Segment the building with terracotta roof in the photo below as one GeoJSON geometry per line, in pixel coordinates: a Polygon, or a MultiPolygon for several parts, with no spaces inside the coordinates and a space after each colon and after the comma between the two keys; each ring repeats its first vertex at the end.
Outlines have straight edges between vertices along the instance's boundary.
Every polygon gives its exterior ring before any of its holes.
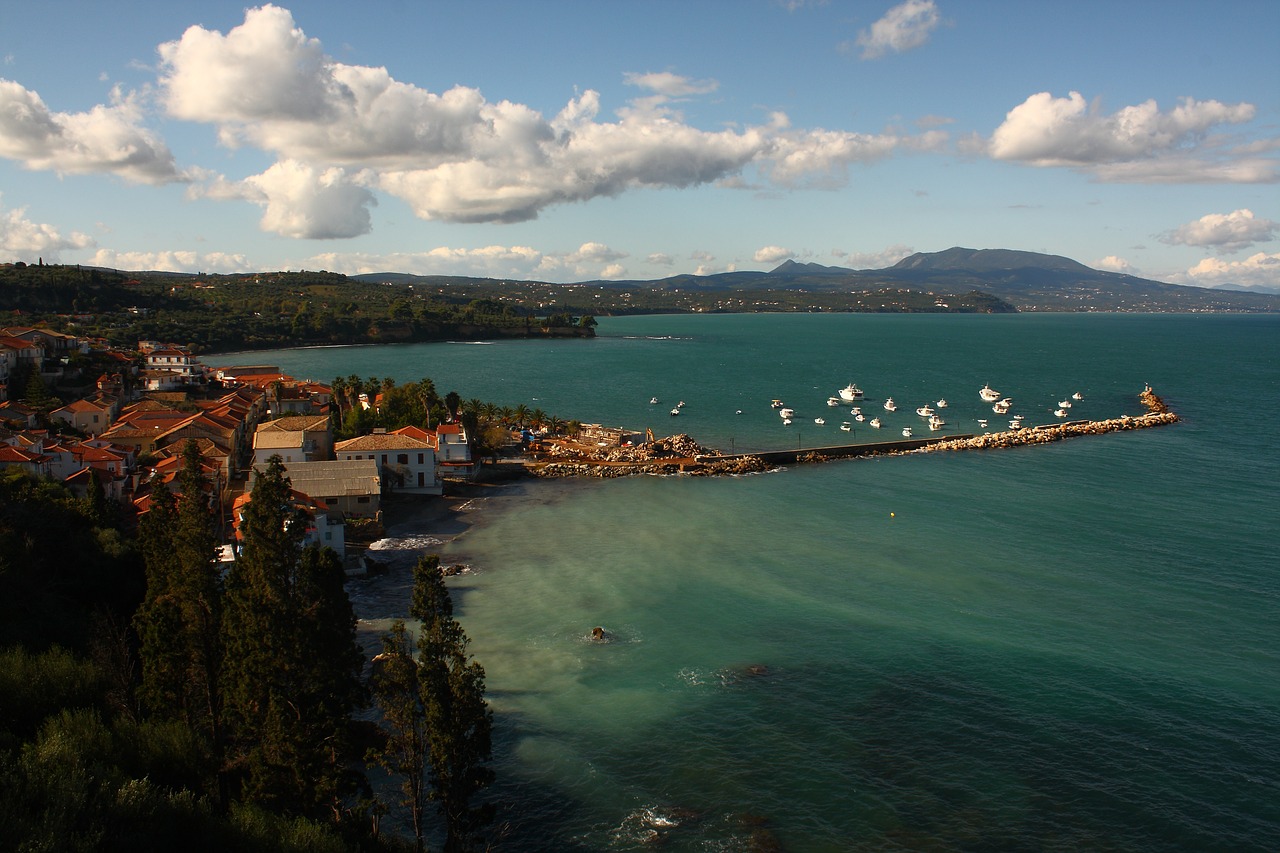
{"type": "Polygon", "coordinates": [[[271,456],[278,454],[285,463],[322,461],[333,459],[334,442],[327,415],[293,415],[279,418],[259,424],[254,432],[253,443],[253,465],[263,467],[271,456]]]}
{"type": "Polygon", "coordinates": [[[434,495],[443,494],[443,484],[439,474],[436,450],[431,443],[417,437],[399,432],[376,432],[339,442],[333,447],[336,458],[340,460],[371,460],[377,463],[385,488],[392,492],[434,495]]]}

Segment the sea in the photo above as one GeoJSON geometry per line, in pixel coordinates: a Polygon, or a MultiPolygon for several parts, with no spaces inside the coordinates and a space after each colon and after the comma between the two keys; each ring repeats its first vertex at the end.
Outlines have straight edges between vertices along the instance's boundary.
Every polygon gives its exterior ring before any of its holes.
{"type": "Polygon", "coordinates": [[[1280,851],[1280,324],[1280,315],[1010,314],[1003,315],[748,314],[600,318],[595,340],[534,340],[296,349],[206,357],[213,364],[272,364],[301,379],[351,375],[433,380],[440,391],[588,422],[688,436],[724,452],[836,445],[931,433],[915,408],[929,403],[946,421],[942,436],[1007,427],[977,392],[989,384],[1031,425],[1052,422],[1062,401],[1076,420],[1141,414],[1138,395],[1148,383],[1183,420],[1175,425],[1012,449],[900,455],[796,465],[753,476],[528,480],[489,489],[465,505],[449,529],[404,530],[380,545],[402,559],[388,576],[350,583],[366,639],[408,612],[408,569],[421,551],[466,568],[449,582],[495,717],[492,799],[500,806],[492,849],[518,851],[1280,851]],[[851,381],[864,390],[863,420],[826,400],[851,381]],[[785,426],[771,400],[796,409],[785,426]]]}

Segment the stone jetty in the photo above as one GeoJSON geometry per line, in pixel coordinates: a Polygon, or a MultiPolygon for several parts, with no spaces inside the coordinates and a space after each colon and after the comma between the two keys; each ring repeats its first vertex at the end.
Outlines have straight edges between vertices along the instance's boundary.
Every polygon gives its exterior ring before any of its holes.
{"type": "MultiPolygon", "coordinates": [[[[751,474],[770,470],[778,466],[759,456],[748,454],[727,456],[719,451],[702,447],[688,435],[679,434],[634,445],[589,446],[568,441],[550,442],[539,457],[524,464],[528,472],[537,477],[586,477],[609,478],[640,474],[706,476],[751,474]]],[[[918,442],[901,442],[833,449],[843,451],[838,455],[820,448],[788,455],[795,463],[818,463],[838,458],[878,456],[1019,447],[1043,444],[1073,437],[1149,428],[1177,423],[1180,419],[1148,385],[1138,397],[1147,413],[1098,421],[1079,421],[1041,425],[1005,431],[918,442]],[[909,449],[894,447],[902,444],[913,444],[909,449]]]]}
{"type": "Polygon", "coordinates": [[[1049,443],[1067,438],[1086,435],[1098,435],[1118,431],[1141,429],[1173,424],[1181,420],[1148,385],[1139,398],[1148,413],[1138,416],[1125,416],[1099,421],[1080,421],[1029,427],[938,442],[909,452],[918,453],[1016,447],[1049,443]]]}

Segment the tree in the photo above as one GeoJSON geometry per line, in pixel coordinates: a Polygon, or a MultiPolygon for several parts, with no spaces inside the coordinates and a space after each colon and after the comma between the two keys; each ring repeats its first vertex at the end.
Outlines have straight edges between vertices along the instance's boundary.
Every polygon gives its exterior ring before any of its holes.
{"type": "Polygon", "coordinates": [[[376,703],[383,716],[386,739],[382,745],[369,751],[368,760],[375,761],[386,770],[401,777],[402,804],[409,809],[418,850],[423,851],[423,816],[426,799],[427,734],[425,712],[420,691],[419,664],[414,660],[412,639],[407,632],[403,620],[395,620],[389,633],[383,636],[383,651],[375,660],[372,689],[376,703]]]}
{"type": "Polygon", "coordinates": [[[492,818],[492,805],[472,806],[472,799],[493,781],[493,772],[484,764],[491,759],[492,715],[484,699],[484,668],[467,655],[469,640],[453,616],[452,602],[435,554],[421,557],[414,571],[415,582],[410,611],[421,622],[418,678],[428,737],[428,759],[431,770],[430,797],[437,802],[446,827],[445,853],[459,853],[473,848],[481,830],[492,818]]]}
{"type": "Polygon", "coordinates": [[[280,456],[273,456],[256,480],[240,524],[241,552],[227,579],[224,631],[223,691],[230,765],[237,775],[243,798],[295,815],[340,815],[342,797],[358,780],[346,770],[349,758],[348,717],[362,696],[359,680],[361,657],[355,642],[355,617],[342,584],[342,564],[331,550],[315,545],[302,549],[307,517],[296,505],[280,456]]]}

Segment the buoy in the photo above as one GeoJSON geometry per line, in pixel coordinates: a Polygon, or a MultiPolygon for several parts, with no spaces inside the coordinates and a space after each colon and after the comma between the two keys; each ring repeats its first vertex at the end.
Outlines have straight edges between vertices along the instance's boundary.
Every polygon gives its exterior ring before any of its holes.
{"type": "Polygon", "coordinates": [[[890,516],[892,517],[890,518],[895,517],[895,513],[891,511],[890,516]]]}

